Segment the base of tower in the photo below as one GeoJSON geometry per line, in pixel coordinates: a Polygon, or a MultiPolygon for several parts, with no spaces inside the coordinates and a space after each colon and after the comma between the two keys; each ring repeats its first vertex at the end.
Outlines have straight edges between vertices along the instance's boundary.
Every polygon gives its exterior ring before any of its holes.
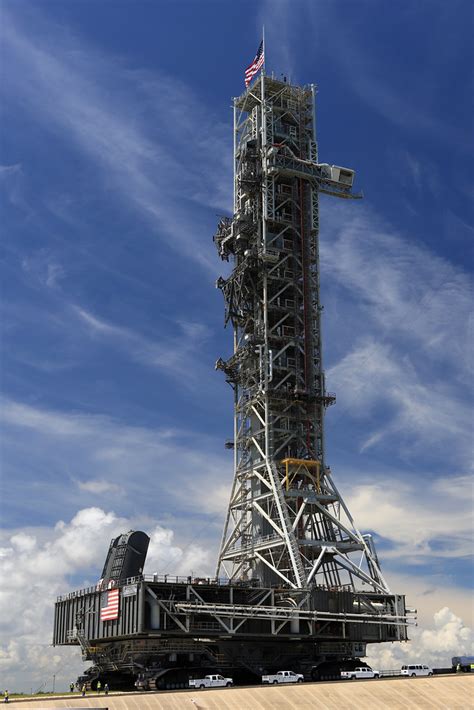
{"type": "Polygon", "coordinates": [[[119,608],[116,619],[100,620],[105,592],[96,587],[74,592],[57,600],[55,608],[54,645],[81,645],[84,660],[93,661],[93,670],[88,673],[87,683],[93,684],[98,677],[112,687],[131,687],[141,676],[145,687],[149,687],[150,677],[157,688],[174,683],[182,686],[192,675],[220,671],[244,684],[258,682],[260,675],[287,668],[314,679],[320,674],[317,668],[323,663],[341,663],[365,656],[367,644],[391,641],[406,641],[409,620],[403,596],[377,593],[321,589],[297,590],[296,596],[300,606],[295,607],[295,591],[285,587],[261,587],[253,583],[231,583],[218,580],[153,576],[133,578],[119,584],[119,608]]]}

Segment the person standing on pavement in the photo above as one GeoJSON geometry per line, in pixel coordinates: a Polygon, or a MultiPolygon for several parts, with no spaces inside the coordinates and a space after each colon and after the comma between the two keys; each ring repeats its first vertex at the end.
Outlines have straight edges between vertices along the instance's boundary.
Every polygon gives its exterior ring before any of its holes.
{"type": "Polygon", "coordinates": [[[82,697],[84,697],[86,693],[86,686],[87,685],[83,684],[81,690],[82,697]]]}
{"type": "Polygon", "coordinates": [[[4,692],[4,701],[5,703],[9,703],[9,692],[10,691],[6,690],[4,692]]]}
{"type": "Polygon", "coordinates": [[[73,693],[74,691],[74,684],[75,683],[71,682],[69,688],[70,686],[70,692],[73,693]]]}
{"type": "Polygon", "coordinates": [[[102,686],[100,680],[97,681],[97,686],[96,686],[98,694],[100,695],[101,690],[102,686]]]}
{"type": "Polygon", "coordinates": [[[104,686],[104,691],[105,695],[108,695],[109,689],[109,687],[107,683],[105,683],[104,686]]]}

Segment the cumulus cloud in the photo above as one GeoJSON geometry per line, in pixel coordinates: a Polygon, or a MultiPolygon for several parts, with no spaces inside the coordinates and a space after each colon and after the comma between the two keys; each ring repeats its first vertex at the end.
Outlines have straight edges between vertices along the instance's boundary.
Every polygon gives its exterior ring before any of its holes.
{"type": "Polygon", "coordinates": [[[4,474],[9,475],[12,494],[20,501],[25,515],[36,510],[35,497],[42,496],[42,509],[53,520],[60,515],[73,514],[79,503],[85,507],[96,502],[98,495],[107,496],[103,483],[116,485],[128,493],[121,498],[121,508],[126,515],[138,510],[145,516],[167,518],[174,516],[172,529],[189,531],[191,523],[196,531],[207,525],[220,527],[225,513],[232,478],[230,457],[217,452],[218,441],[214,437],[183,429],[157,428],[126,424],[112,417],[81,412],[70,412],[36,407],[9,399],[2,402],[0,417],[4,432],[4,458],[10,463],[4,474]],[[28,437],[28,460],[23,464],[24,438],[28,437]],[[24,497],[25,486],[35,491],[35,496],[24,497]],[[77,470],[87,472],[87,476],[77,476],[77,470]],[[150,497],[150,491],[157,491],[156,496],[150,497]]]}
{"type": "Polygon", "coordinates": [[[432,653],[437,653],[449,651],[461,655],[470,655],[474,647],[474,632],[469,628],[464,625],[463,621],[452,612],[448,607],[444,607],[437,612],[434,616],[434,628],[421,630],[420,639],[420,647],[432,653]],[[462,653],[458,649],[463,649],[462,653]]]}
{"type": "MultiPolygon", "coordinates": [[[[83,670],[79,649],[51,648],[50,641],[52,632],[53,604],[55,597],[70,590],[93,585],[99,576],[111,538],[124,531],[140,527],[133,519],[121,518],[112,512],[95,507],[80,510],[68,521],[60,521],[52,528],[38,528],[3,535],[0,571],[3,582],[0,594],[0,617],[2,621],[0,655],[0,668],[4,685],[17,690],[50,689],[52,675],[56,674],[56,688],[63,688],[83,670]]],[[[369,661],[383,668],[396,668],[409,661],[418,661],[444,667],[452,655],[471,653],[474,635],[455,612],[445,607],[439,609],[428,624],[424,618],[421,628],[411,629],[412,640],[409,644],[369,646],[369,661]]],[[[148,531],[151,539],[145,573],[200,574],[207,576],[213,573],[210,552],[197,544],[185,546],[177,541],[171,529],[149,521],[148,531]]],[[[437,590],[440,596],[449,596],[449,589],[437,590]]]]}
{"type": "Polygon", "coordinates": [[[13,535],[10,539],[14,549],[21,553],[21,552],[25,552],[30,553],[36,546],[36,538],[23,532],[19,532],[18,534],[13,535]]]}
{"type": "Polygon", "coordinates": [[[151,574],[155,573],[177,575],[188,575],[200,570],[206,573],[206,576],[211,574],[213,561],[208,550],[197,544],[191,544],[184,547],[177,544],[172,530],[156,525],[150,536],[150,544],[145,573],[151,574]]]}
{"type": "Polygon", "coordinates": [[[396,644],[369,645],[367,661],[376,669],[393,670],[400,669],[401,665],[412,663],[419,663],[426,664],[434,668],[445,668],[451,666],[451,657],[461,655],[472,655],[474,651],[474,631],[463,623],[462,619],[447,607],[443,607],[435,613],[429,626],[410,629],[410,643],[396,644]]]}
{"type": "MultiPolygon", "coordinates": [[[[99,578],[111,538],[125,531],[139,528],[136,520],[118,517],[115,513],[96,507],[79,510],[69,521],[58,521],[54,528],[42,528],[2,534],[0,554],[0,574],[2,581],[0,592],[1,643],[0,648],[0,669],[5,687],[28,691],[40,687],[56,674],[58,687],[64,687],[83,670],[79,649],[50,648],[53,625],[53,607],[56,596],[77,588],[91,586],[99,578]]],[[[208,551],[196,544],[182,545],[176,541],[173,530],[148,520],[151,540],[145,573],[167,573],[169,563],[173,574],[189,575],[191,571],[205,575],[211,574],[211,561],[208,551]]]]}

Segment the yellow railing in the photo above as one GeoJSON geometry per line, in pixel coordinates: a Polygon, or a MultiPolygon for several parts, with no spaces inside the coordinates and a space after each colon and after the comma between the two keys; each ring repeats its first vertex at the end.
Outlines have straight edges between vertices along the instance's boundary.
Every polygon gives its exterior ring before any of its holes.
{"type": "Polygon", "coordinates": [[[298,475],[302,475],[308,477],[315,486],[316,491],[319,493],[321,489],[320,486],[320,468],[321,462],[316,460],[309,460],[293,458],[286,458],[280,462],[285,465],[285,480],[286,490],[288,491],[292,483],[298,475]]]}

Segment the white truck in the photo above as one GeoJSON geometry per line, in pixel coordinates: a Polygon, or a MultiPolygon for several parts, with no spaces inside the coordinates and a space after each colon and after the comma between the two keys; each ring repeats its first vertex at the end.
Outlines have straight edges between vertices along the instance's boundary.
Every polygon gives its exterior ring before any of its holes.
{"type": "Polygon", "coordinates": [[[204,677],[205,678],[195,679],[189,679],[189,687],[198,689],[218,687],[231,687],[233,684],[233,678],[226,678],[219,674],[211,674],[204,677]]]}
{"type": "Polygon", "coordinates": [[[273,675],[262,675],[262,684],[269,684],[292,683],[302,683],[304,680],[304,676],[301,674],[297,674],[292,671],[280,671],[273,675]]]}
{"type": "Polygon", "coordinates": [[[356,667],[355,669],[347,671],[341,671],[341,679],[363,679],[380,678],[380,672],[369,667],[356,667]]]}

